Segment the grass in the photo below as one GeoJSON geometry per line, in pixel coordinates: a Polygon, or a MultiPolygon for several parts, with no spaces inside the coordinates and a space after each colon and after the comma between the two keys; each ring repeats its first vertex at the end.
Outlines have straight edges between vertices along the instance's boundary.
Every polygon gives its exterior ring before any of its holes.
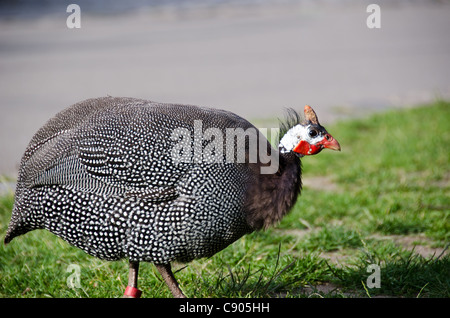
{"type": "MultiPolygon", "coordinates": [[[[342,153],[328,151],[303,159],[304,179],[319,178],[333,184],[332,191],[326,186],[305,186],[302,195],[291,213],[275,228],[245,236],[214,257],[195,261],[186,265],[175,264],[176,276],[186,294],[191,297],[373,297],[377,296],[408,297],[450,297],[450,260],[447,249],[450,239],[450,148],[450,102],[437,101],[433,104],[406,110],[396,110],[362,119],[340,122],[327,129],[340,141],[342,153]],[[378,265],[380,270],[380,288],[369,288],[368,283],[370,263],[378,265]]],[[[38,230],[17,238],[7,246],[0,246],[0,297],[121,297],[127,283],[127,261],[107,262],[96,259],[73,247],[46,231],[38,230]],[[71,263],[80,267],[80,288],[69,288],[67,282],[73,273],[67,270],[71,263]]],[[[170,293],[152,264],[141,264],[139,283],[145,297],[171,297],[170,293]]],[[[14,200],[12,194],[0,197],[0,233],[4,236],[14,200]]]]}

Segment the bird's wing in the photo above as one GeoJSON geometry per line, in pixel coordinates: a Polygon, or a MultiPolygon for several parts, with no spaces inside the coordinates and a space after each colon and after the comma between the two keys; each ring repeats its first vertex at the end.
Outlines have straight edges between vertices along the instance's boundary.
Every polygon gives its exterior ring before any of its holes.
{"type": "Polygon", "coordinates": [[[141,119],[137,120],[137,115],[126,117],[104,114],[99,118],[93,118],[77,127],[58,132],[34,145],[32,151],[28,150],[27,159],[22,161],[22,173],[19,179],[29,187],[37,187],[56,184],[86,192],[94,192],[98,194],[133,196],[156,202],[173,200],[179,196],[176,190],[177,182],[189,168],[182,164],[173,165],[170,156],[170,139],[167,135],[171,130],[158,123],[143,123],[141,119]],[[160,142],[166,139],[168,143],[160,142]],[[156,130],[155,125],[160,126],[156,130]]]}
{"type": "Polygon", "coordinates": [[[255,128],[250,123],[236,115],[225,111],[182,105],[159,104],[140,100],[117,98],[102,98],[82,102],[72,106],[58,114],[42,127],[33,138],[22,160],[18,181],[28,187],[36,187],[55,184],[80,190],[108,195],[130,195],[143,196],[152,200],[170,200],[176,196],[177,184],[191,171],[196,162],[173,162],[172,151],[178,140],[172,138],[174,129],[181,128],[186,129],[190,137],[195,135],[195,121],[200,120],[203,131],[210,127],[218,128],[225,132],[229,128],[235,127],[240,129],[255,128]]]}

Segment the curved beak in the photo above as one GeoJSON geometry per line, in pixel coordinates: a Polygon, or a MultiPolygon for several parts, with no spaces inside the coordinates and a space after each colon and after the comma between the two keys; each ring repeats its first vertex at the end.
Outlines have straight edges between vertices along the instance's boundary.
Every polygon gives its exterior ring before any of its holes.
{"type": "Polygon", "coordinates": [[[331,149],[334,150],[341,151],[340,143],[329,134],[326,134],[323,141],[322,140],[321,145],[325,148],[331,149]]]}

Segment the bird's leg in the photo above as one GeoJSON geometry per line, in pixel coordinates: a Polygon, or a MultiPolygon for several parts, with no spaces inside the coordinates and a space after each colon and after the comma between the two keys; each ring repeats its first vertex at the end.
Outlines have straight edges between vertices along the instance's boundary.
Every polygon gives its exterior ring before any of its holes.
{"type": "Polygon", "coordinates": [[[178,283],[175,278],[172,272],[170,262],[169,264],[155,265],[158,270],[175,298],[186,298],[186,297],[181,290],[178,285],[178,283]]]}
{"type": "Polygon", "coordinates": [[[124,298],[138,298],[140,297],[142,292],[137,288],[138,280],[138,278],[139,262],[135,262],[131,261],[129,263],[129,274],[128,285],[126,289],[124,294],[124,298]]]}

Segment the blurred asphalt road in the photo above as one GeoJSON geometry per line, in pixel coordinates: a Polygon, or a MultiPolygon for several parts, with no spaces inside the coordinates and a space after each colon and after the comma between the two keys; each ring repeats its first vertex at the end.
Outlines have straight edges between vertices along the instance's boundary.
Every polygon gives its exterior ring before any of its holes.
{"type": "Polygon", "coordinates": [[[323,124],[341,118],[360,116],[385,108],[408,106],[442,97],[450,98],[450,5],[436,2],[392,5],[387,1],[381,3],[381,29],[369,29],[366,25],[368,3],[362,1],[351,4],[303,5],[298,4],[222,7],[205,9],[144,11],[135,14],[96,16],[81,13],[81,29],[68,29],[66,23],[67,13],[41,19],[0,21],[0,174],[15,175],[23,151],[36,130],[61,109],[84,99],[106,95],[137,97],[156,101],[203,105],[230,110],[248,119],[282,116],[284,106],[301,109],[306,104],[312,104],[323,124]]]}

